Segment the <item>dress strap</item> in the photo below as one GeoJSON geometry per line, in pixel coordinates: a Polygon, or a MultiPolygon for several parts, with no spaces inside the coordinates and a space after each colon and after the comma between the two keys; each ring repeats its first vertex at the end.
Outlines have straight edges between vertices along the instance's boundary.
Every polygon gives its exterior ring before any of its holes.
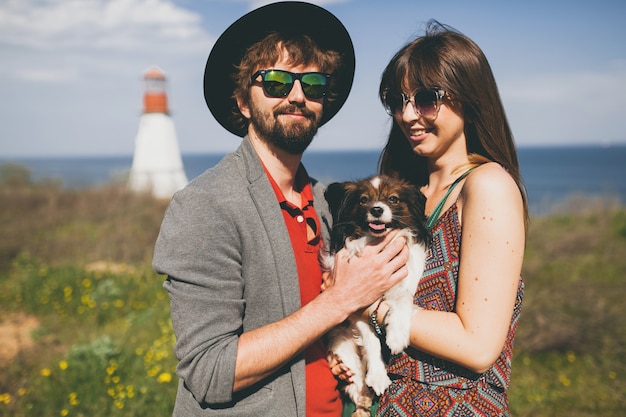
{"type": "Polygon", "coordinates": [[[427,228],[431,229],[434,224],[439,217],[443,208],[448,197],[452,191],[460,181],[467,177],[472,170],[477,167],[472,167],[466,171],[453,182],[445,194],[428,218],[427,217],[426,226],[427,228]]]}

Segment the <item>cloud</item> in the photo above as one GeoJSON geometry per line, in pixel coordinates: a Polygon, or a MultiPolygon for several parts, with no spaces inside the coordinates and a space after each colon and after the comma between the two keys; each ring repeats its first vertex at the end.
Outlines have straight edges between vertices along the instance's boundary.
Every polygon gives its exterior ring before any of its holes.
{"type": "Polygon", "coordinates": [[[575,71],[565,71],[558,73],[545,73],[509,78],[501,84],[501,92],[516,136],[524,143],[533,144],[557,141],[567,143],[576,143],[604,141],[623,141],[623,133],[626,129],[626,118],[624,112],[626,105],[626,60],[615,60],[593,70],[575,71]]]}
{"type": "Polygon", "coordinates": [[[557,73],[540,73],[534,76],[517,79],[509,79],[506,85],[507,95],[513,99],[552,101],[563,101],[581,99],[588,95],[586,101],[591,101],[593,97],[599,94],[613,92],[617,89],[623,91],[626,87],[626,60],[616,60],[600,68],[594,70],[574,71],[570,70],[557,73]]]}
{"type": "Polygon", "coordinates": [[[167,41],[178,41],[191,40],[198,34],[201,17],[193,12],[179,8],[172,1],[164,0],[47,0],[42,1],[22,0],[9,0],[0,10],[0,43],[37,48],[118,48],[127,49],[145,45],[154,40],[167,41]]]}
{"type": "Polygon", "coordinates": [[[174,62],[207,50],[212,39],[201,26],[202,18],[200,14],[179,7],[170,0],[9,0],[0,7],[0,48],[5,66],[3,76],[36,82],[67,82],[76,81],[83,77],[99,77],[135,73],[138,67],[143,68],[161,58],[174,62]]]}
{"type": "Polygon", "coordinates": [[[43,69],[26,69],[16,74],[17,77],[26,81],[37,82],[44,82],[48,83],[53,82],[63,82],[70,81],[75,78],[76,73],[72,71],[58,71],[43,69]]]}

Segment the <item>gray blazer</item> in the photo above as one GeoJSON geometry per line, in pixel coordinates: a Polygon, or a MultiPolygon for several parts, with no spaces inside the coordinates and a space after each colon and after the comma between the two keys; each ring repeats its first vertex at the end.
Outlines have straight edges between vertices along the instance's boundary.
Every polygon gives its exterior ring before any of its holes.
{"type": "MultiPolygon", "coordinates": [[[[256,153],[246,136],[237,151],[228,155],[214,167],[197,177],[184,189],[175,194],[166,212],[156,244],[153,266],[157,272],[168,276],[164,284],[171,300],[171,316],[176,336],[175,353],[179,361],[177,372],[180,378],[174,416],[238,416],[305,417],[305,377],[303,356],[298,357],[271,377],[242,392],[232,392],[238,340],[241,333],[279,320],[300,308],[299,286],[295,261],[289,237],[277,199],[256,153]]],[[[312,179],[316,211],[320,219],[324,241],[328,241],[331,220],[321,185],[312,179]]]]}

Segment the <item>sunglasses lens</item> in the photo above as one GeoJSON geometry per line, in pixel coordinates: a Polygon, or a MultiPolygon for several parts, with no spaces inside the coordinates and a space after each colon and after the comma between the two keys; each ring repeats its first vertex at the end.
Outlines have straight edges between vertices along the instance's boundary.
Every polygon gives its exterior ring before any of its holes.
{"type": "Polygon", "coordinates": [[[420,114],[428,118],[432,117],[436,114],[437,110],[437,92],[434,90],[420,90],[415,93],[414,100],[415,105],[420,114]]]}
{"type": "Polygon", "coordinates": [[[384,107],[388,114],[393,115],[399,110],[403,108],[403,100],[400,95],[391,93],[386,93],[384,101],[384,107]]]}
{"type": "Polygon", "coordinates": [[[291,91],[294,82],[292,77],[290,73],[288,72],[273,70],[265,72],[263,79],[263,86],[268,95],[275,97],[283,97],[287,95],[291,91]]]}
{"type": "Polygon", "coordinates": [[[384,98],[384,106],[388,114],[394,115],[405,110],[405,104],[406,106],[410,101],[414,107],[414,110],[420,115],[427,118],[432,118],[436,117],[438,110],[438,90],[423,89],[415,92],[415,94],[411,99],[409,96],[388,92],[384,98]]]}
{"type": "Polygon", "coordinates": [[[319,99],[325,96],[326,91],[327,79],[327,75],[320,73],[307,73],[301,76],[301,82],[302,88],[306,96],[311,99],[319,99]]]}

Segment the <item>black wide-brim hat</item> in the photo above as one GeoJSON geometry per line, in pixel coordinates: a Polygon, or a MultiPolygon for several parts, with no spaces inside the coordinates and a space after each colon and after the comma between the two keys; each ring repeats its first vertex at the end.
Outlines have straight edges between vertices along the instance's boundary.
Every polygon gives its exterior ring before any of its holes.
{"type": "Polygon", "coordinates": [[[218,39],[213,47],[207,60],[204,77],[204,90],[205,100],[212,114],[221,125],[233,134],[242,137],[247,134],[247,130],[234,125],[231,118],[233,109],[237,105],[232,96],[235,86],[232,76],[247,49],[270,33],[275,32],[304,34],[308,35],[323,49],[334,50],[342,55],[342,66],[333,76],[333,92],[336,98],[325,104],[320,126],[326,123],[336,114],[346,101],[353,83],[355,64],[354,48],[350,37],[345,27],[333,14],[318,6],[308,3],[292,1],[287,1],[266,5],[248,13],[233,23],[218,39]]]}

